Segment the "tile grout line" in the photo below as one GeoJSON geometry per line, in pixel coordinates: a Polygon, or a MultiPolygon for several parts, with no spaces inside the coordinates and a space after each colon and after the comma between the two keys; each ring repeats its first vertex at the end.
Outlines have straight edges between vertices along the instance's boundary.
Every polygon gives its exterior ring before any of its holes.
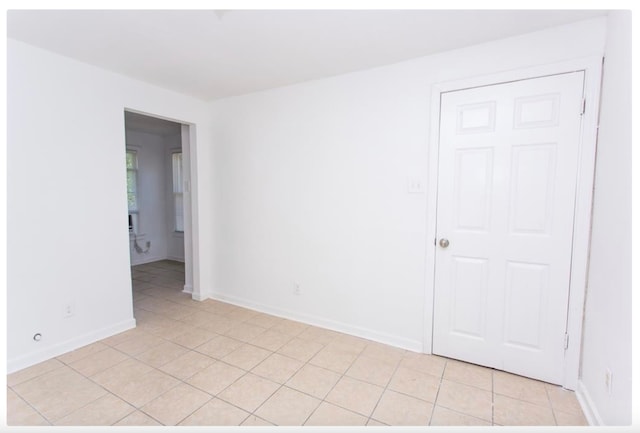
{"type": "MultiPolygon", "coordinates": [[[[368,420],[367,424],[372,420],[376,421],[377,422],[381,422],[374,418],[373,419],[373,415],[388,388],[388,387],[397,371],[401,363],[401,360],[398,360],[393,372],[390,376],[377,401],[372,410],[368,420]]],[[[403,356],[404,358],[404,353],[403,356]]]]}
{"type": "MultiPolygon", "coordinates": [[[[46,421],[49,425],[53,426],[53,424],[51,420],[50,420],[35,407],[28,401],[24,398],[12,387],[7,385],[7,388],[11,389],[16,395],[16,396],[32,409],[46,421]]],[[[7,412],[6,417],[6,421],[8,426],[9,426],[8,422],[8,418],[9,414],[7,412]]],[[[7,400],[7,404],[8,406],[8,402],[7,400]]]]}
{"type": "Polygon", "coordinates": [[[434,398],[432,410],[431,412],[429,421],[428,426],[432,426],[433,417],[438,399],[440,391],[444,377],[448,362],[448,358],[444,358],[445,360],[445,365],[444,365],[442,373],[439,378],[438,387],[436,394],[434,398]]]}

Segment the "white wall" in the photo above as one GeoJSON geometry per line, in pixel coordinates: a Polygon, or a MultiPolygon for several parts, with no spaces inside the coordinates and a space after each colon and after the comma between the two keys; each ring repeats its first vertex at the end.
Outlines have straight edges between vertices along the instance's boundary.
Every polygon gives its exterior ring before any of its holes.
{"type": "Polygon", "coordinates": [[[173,260],[185,262],[185,255],[184,232],[175,232],[175,226],[174,203],[172,173],[173,173],[172,160],[172,153],[177,151],[180,152],[182,148],[181,135],[179,132],[178,134],[165,136],[164,141],[166,152],[165,170],[167,174],[165,199],[166,205],[165,211],[167,224],[165,230],[167,238],[167,253],[166,258],[173,260]]]}
{"type": "Polygon", "coordinates": [[[213,158],[217,229],[215,286],[213,296],[420,351],[423,345],[423,320],[430,317],[432,305],[425,297],[426,244],[426,194],[407,194],[408,177],[427,178],[430,92],[434,83],[603,54],[607,19],[602,18],[374,69],[219,101],[213,104],[215,153],[213,158]],[[293,282],[300,283],[301,295],[293,295],[293,282]]]}
{"type": "Polygon", "coordinates": [[[595,422],[610,425],[629,425],[631,420],[631,169],[631,14],[627,11],[615,11],[609,15],[601,104],[601,115],[597,154],[589,279],[587,292],[581,374],[581,394],[592,410],[591,414],[595,422]],[[610,394],[605,385],[605,373],[608,368],[613,374],[612,386],[610,394]]]}
{"type": "MultiPolygon", "coordinates": [[[[128,108],[197,124],[198,153],[205,161],[209,159],[210,128],[206,105],[200,101],[133,80],[9,39],[7,48],[8,166],[7,218],[8,294],[7,353],[10,372],[43,360],[133,326],[128,240],[126,191],[124,109],[128,108]],[[64,318],[66,303],[73,303],[75,315],[64,318]],[[36,343],[32,338],[38,331],[43,339],[36,343]]],[[[213,263],[210,249],[213,227],[207,226],[200,230],[199,253],[203,263],[213,263]]],[[[198,197],[201,222],[210,220],[211,203],[208,196],[198,197]]],[[[203,284],[210,287],[211,272],[206,265],[197,275],[196,290],[203,284]]],[[[199,170],[194,186],[210,183],[207,170],[199,170]]]]}

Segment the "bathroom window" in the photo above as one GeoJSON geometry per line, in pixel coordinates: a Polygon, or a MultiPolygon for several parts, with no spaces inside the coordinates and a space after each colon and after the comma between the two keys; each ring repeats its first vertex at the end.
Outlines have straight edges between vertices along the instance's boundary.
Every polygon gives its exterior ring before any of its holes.
{"type": "Polygon", "coordinates": [[[181,152],[174,152],[172,155],[173,188],[174,214],[174,230],[177,232],[184,232],[184,223],[183,200],[183,177],[182,154],[181,152]]]}
{"type": "Polygon", "coordinates": [[[126,150],[127,184],[127,197],[129,214],[136,213],[138,212],[137,187],[137,175],[138,169],[137,152],[132,150],[126,150]]]}

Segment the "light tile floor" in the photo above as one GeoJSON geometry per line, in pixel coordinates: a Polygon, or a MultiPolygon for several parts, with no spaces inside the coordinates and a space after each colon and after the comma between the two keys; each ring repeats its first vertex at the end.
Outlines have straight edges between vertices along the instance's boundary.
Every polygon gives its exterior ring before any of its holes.
{"type": "Polygon", "coordinates": [[[197,302],[181,291],[184,279],[184,266],[178,262],[164,261],[133,267],[133,293],[136,328],[89,345],[8,376],[8,400],[7,417],[9,425],[352,425],[456,425],[586,425],[586,421],[573,392],[545,383],[437,356],[420,354],[212,300],[197,302]]]}

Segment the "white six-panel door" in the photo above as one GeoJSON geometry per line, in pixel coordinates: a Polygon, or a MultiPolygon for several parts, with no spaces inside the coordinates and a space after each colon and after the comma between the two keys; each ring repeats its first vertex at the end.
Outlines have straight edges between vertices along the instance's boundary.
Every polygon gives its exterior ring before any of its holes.
{"type": "Polygon", "coordinates": [[[570,273],[584,75],[582,71],[444,93],[441,99],[437,210],[433,353],[499,369],[554,383],[562,383],[570,273]]]}

